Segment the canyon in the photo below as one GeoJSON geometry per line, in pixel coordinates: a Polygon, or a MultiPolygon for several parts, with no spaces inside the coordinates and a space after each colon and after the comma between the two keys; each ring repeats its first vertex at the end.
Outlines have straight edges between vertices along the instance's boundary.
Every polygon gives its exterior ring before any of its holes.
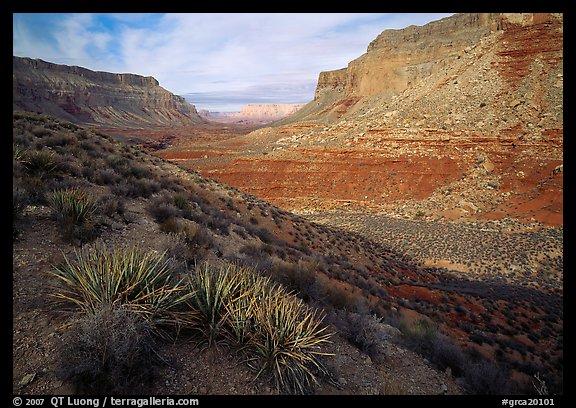
{"type": "MultiPolygon", "coordinates": [[[[418,27],[384,31],[368,45],[365,53],[342,68],[320,73],[313,100],[284,117],[283,108],[248,105],[243,117],[197,112],[194,107],[159,87],[156,80],[135,75],[86,72],[78,67],[58,67],[45,62],[14,58],[14,110],[39,111],[78,123],[88,123],[115,139],[145,148],[178,175],[186,169],[212,204],[201,215],[208,220],[221,257],[253,257],[273,272],[289,261],[298,264],[299,277],[304,275],[301,260],[320,266],[314,269],[315,284],[324,283],[334,291],[338,288],[349,297],[359,297],[374,310],[394,310],[414,321],[429,319],[456,344],[511,367],[511,375],[529,384],[534,366],[547,372],[549,381],[562,388],[563,353],[563,15],[556,13],[462,13],[418,27]]],[[[313,291],[301,283],[304,296],[313,297],[313,291]]]]}
{"type": "Polygon", "coordinates": [[[233,185],[296,213],[307,214],[322,211],[362,210],[406,216],[445,217],[452,219],[499,219],[509,217],[556,226],[562,225],[563,181],[563,111],[562,16],[549,14],[464,14],[450,17],[424,26],[385,31],[368,46],[367,52],[343,69],[320,73],[314,100],[287,118],[248,134],[207,143],[182,143],[157,153],[163,157],[200,171],[204,175],[233,185]]]}

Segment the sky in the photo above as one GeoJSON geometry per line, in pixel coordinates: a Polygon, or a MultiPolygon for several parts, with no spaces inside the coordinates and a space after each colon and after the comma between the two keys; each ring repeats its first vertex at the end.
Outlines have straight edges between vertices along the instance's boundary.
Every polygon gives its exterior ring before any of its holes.
{"type": "Polygon", "coordinates": [[[162,87],[175,94],[183,96],[199,110],[222,111],[239,111],[246,103],[306,103],[312,100],[319,73],[346,67],[349,62],[365,53],[369,43],[385,29],[398,29],[413,25],[420,25],[452,15],[448,13],[244,13],[187,13],[183,14],[117,13],[113,14],[97,13],[68,14],[52,13],[13,13],[13,55],[40,59],[57,64],[75,65],[98,71],[136,74],[155,77],[162,87]]]}

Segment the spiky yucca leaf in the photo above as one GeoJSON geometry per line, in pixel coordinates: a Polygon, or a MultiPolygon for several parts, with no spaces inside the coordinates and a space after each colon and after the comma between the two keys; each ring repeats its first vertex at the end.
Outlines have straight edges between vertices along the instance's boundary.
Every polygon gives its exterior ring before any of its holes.
{"type": "Polygon", "coordinates": [[[208,341],[209,345],[213,344],[219,336],[223,334],[227,323],[226,318],[226,305],[232,302],[241,295],[238,293],[240,288],[240,277],[236,273],[236,268],[232,265],[228,265],[224,267],[213,267],[210,263],[206,263],[196,268],[189,280],[188,287],[194,294],[189,301],[191,308],[199,313],[199,328],[205,335],[208,341]]]}
{"type": "Polygon", "coordinates": [[[71,261],[66,256],[63,264],[54,267],[52,275],[58,279],[52,296],[60,301],[71,303],[88,312],[93,312],[104,305],[124,305],[131,310],[142,315],[155,324],[188,324],[185,318],[175,309],[192,295],[181,281],[174,282],[168,261],[163,254],[158,255],[151,252],[145,252],[136,246],[110,249],[100,243],[91,247],[86,246],[80,251],[75,250],[75,260],[71,261]]]}

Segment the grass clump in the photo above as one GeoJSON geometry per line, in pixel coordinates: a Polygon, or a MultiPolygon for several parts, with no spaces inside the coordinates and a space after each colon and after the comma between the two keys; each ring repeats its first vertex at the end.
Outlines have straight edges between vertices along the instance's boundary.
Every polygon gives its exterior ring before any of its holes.
{"type": "Polygon", "coordinates": [[[20,159],[25,163],[26,170],[31,174],[39,176],[48,175],[54,172],[57,168],[57,164],[56,155],[50,151],[44,150],[35,150],[37,151],[25,152],[24,157],[20,159]]]}
{"type": "Polygon", "coordinates": [[[96,209],[96,202],[89,194],[81,190],[74,188],[70,188],[66,189],[61,189],[53,191],[48,197],[48,201],[51,207],[54,211],[58,219],[66,223],[71,223],[76,225],[80,225],[87,221],[96,209]]]}
{"type": "Polygon", "coordinates": [[[116,306],[121,305],[129,310],[142,316],[156,326],[186,324],[186,318],[176,308],[190,297],[191,293],[186,290],[182,280],[174,280],[169,261],[163,254],[158,255],[152,252],[145,252],[137,246],[109,248],[102,244],[98,244],[91,247],[85,246],[81,251],[75,251],[76,261],[70,261],[66,256],[63,264],[55,267],[53,273],[58,282],[53,295],[57,300],[70,303],[91,314],[103,306],[116,306]]]}

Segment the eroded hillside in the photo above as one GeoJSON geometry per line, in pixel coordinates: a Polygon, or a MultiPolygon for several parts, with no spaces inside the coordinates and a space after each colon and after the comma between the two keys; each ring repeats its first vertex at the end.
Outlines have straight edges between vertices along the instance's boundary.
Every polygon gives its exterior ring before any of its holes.
{"type": "MultiPolygon", "coordinates": [[[[269,128],[207,124],[135,129],[140,118],[117,122],[104,114],[101,128],[86,128],[34,114],[15,113],[13,130],[14,298],[13,390],[22,393],[78,392],[68,372],[60,371],[61,348],[78,313],[68,314],[48,301],[53,282],[48,273],[81,246],[89,247],[99,242],[116,247],[136,243],[155,254],[166,251],[178,276],[195,275],[197,262],[244,265],[291,290],[310,307],[327,314],[324,322],[336,333],[324,361],[330,375],[321,377],[311,392],[333,394],[534,393],[535,374],[544,381],[552,393],[563,393],[563,16],[546,14],[463,14],[423,26],[385,32],[369,45],[367,53],[340,70],[320,74],[315,100],[290,117],[269,128]],[[94,198],[97,204],[89,222],[65,228],[47,197],[61,189],[80,189],[94,198]],[[153,156],[133,145],[144,146],[153,156]]],[[[254,371],[235,360],[234,350],[198,349],[184,336],[181,343],[160,343],[159,353],[171,364],[160,368],[149,388],[158,393],[268,394],[277,392],[267,376],[254,379],[254,371]]],[[[52,105],[37,105],[37,109],[51,113],[52,105]]],[[[72,94],[86,89],[83,81],[72,94]]]]}
{"type": "Polygon", "coordinates": [[[507,216],[528,222],[537,221],[549,225],[561,225],[563,205],[563,28],[561,15],[539,14],[487,15],[465,14],[451,17],[419,27],[385,31],[369,45],[367,52],[344,69],[320,74],[315,99],[295,114],[272,128],[261,129],[242,137],[209,145],[179,146],[160,152],[162,156],[199,170],[205,175],[234,185],[292,211],[303,213],[331,210],[360,209],[410,217],[416,214],[453,219],[501,219],[507,216]]]}

